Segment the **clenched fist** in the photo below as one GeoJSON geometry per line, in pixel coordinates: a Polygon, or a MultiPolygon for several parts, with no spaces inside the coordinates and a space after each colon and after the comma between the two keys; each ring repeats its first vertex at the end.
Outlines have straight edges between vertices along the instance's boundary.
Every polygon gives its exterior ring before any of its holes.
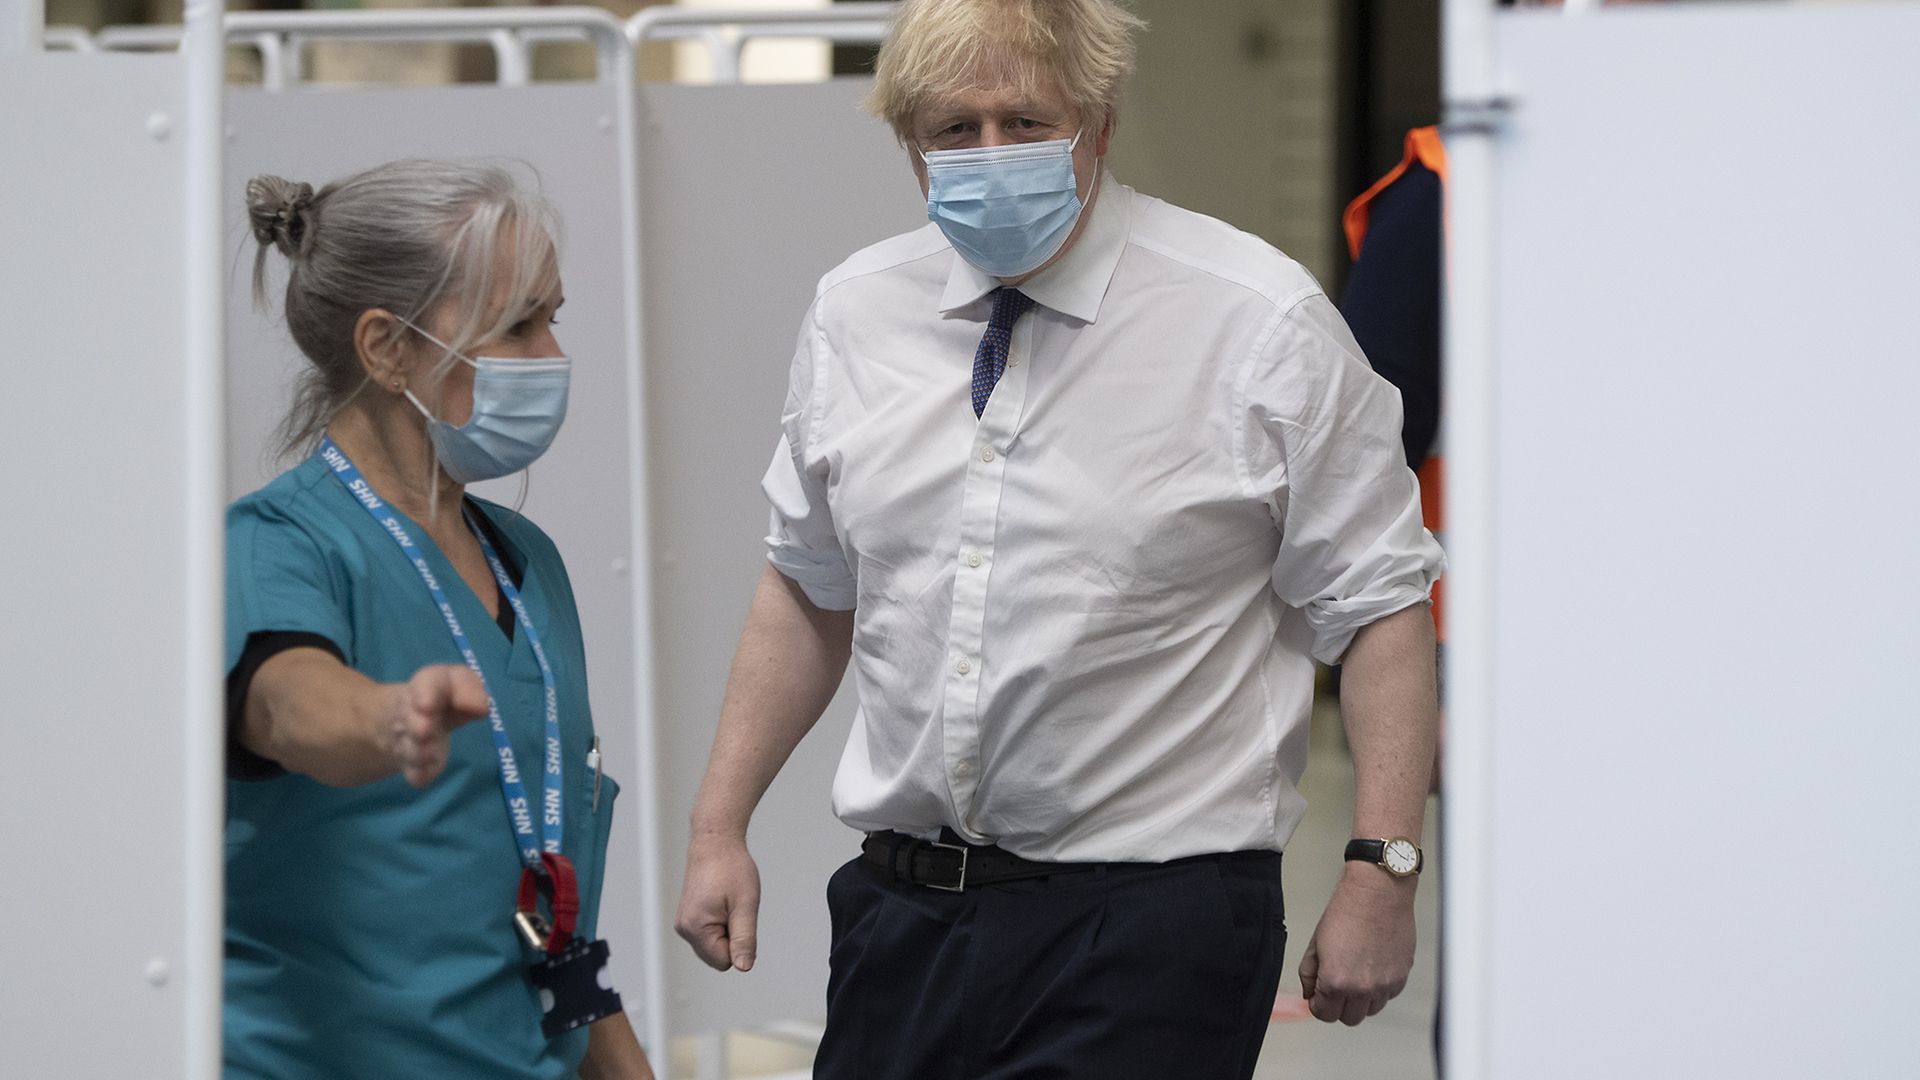
{"type": "Polygon", "coordinates": [[[718,970],[750,970],[755,960],[760,883],[757,868],[743,840],[695,838],[690,846],[685,882],[675,928],[704,962],[718,970]]]}

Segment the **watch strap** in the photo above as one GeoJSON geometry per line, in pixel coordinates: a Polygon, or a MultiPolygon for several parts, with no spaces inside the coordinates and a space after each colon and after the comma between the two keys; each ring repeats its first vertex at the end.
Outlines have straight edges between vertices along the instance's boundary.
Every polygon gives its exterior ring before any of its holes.
{"type": "Polygon", "coordinates": [[[1385,839],[1352,839],[1347,843],[1343,857],[1347,861],[1360,861],[1376,864],[1383,863],[1386,843],[1385,839]]]}

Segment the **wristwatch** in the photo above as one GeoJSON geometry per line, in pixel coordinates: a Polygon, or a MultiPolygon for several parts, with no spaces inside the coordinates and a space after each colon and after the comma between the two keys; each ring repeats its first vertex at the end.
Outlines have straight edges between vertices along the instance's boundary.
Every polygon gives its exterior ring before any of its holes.
{"type": "Polygon", "coordinates": [[[1396,878],[1405,878],[1419,873],[1424,864],[1424,857],[1420,848],[1410,839],[1403,837],[1380,839],[1352,839],[1346,847],[1344,856],[1345,860],[1367,862],[1377,865],[1396,878]]]}

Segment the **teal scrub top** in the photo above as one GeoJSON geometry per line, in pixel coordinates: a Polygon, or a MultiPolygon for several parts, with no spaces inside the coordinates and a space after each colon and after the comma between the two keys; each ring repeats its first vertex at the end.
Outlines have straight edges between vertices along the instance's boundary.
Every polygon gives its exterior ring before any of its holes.
{"type": "MultiPolygon", "coordinates": [[[[359,788],[332,788],[300,775],[227,783],[224,1057],[227,1078],[432,1078],[436,1080],[573,1077],[586,1049],[585,1027],[549,1042],[540,1031],[541,1005],[525,971],[532,959],[512,923],[521,867],[506,810],[488,723],[483,717],[453,732],[446,771],[426,789],[415,790],[397,775],[359,788]]],[[[252,632],[293,631],[320,635],[338,645],[350,666],[379,683],[404,682],[425,664],[463,663],[445,623],[411,561],[316,457],[231,505],[227,517],[226,670],[233,670],[252,632]]],[[[523,570],[520,591],[556,677],[564,758],[564,851],[577,868],[582,905],[578,935],[593,937],[616,785],[606,779],[595,809],[593,771],[585,764],[593,732],[578,615],[564,566],[550,539],[523,516],[475,499],[511,549],[500,554],[523,570]]],[[[403,519],[442,584],[476,652],[534,799],[538,801],[544,725],[543,680],[523,628],[510,640],[417,523],[403,519]]]]}

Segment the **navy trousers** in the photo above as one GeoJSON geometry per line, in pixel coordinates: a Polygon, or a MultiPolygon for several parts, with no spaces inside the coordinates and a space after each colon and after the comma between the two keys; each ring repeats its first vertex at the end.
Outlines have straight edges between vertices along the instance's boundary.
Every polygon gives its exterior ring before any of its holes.
{"type": "Polygon", "coordinates": [[[1118,864],[949,893],[895,880],[887,871],[857,859],[838,869],[827,886],[832,930],[827,1028],[814,1065],[814,1080],[1246,1080],[1254,1070],[1280,980],[1286,934],[1278,852],[1241,852],[1164,865],[1118,864]]]}

